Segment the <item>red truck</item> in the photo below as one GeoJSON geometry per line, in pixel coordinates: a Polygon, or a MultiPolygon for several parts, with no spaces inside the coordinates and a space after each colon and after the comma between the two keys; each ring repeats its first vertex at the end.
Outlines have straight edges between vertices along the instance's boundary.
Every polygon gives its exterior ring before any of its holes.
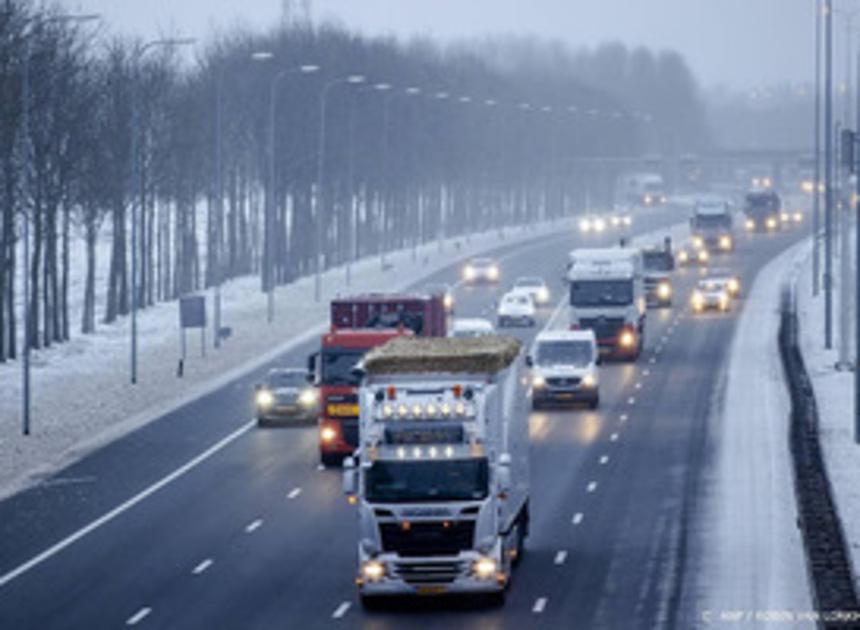
{"type": "Polygon", "coordinates": [[[319,441],[321,462],[325,465],[339,465],[345,456],[350,455],[358,445],[358,394],[359,378],[352,370],[366,352],[400,335],[408,335],[440,337],[447,335],[447,321],[443,295],[383,294],[369,294],[333,300],[331,304],[331,330],[322,336],[320,351],[309,358],[309,368],[314,373],[320,396],[319,441]]]}

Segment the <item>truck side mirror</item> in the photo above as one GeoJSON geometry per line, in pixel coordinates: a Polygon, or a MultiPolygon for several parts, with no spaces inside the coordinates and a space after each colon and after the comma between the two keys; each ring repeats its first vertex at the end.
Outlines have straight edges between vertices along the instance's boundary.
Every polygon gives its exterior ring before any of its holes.
{"type": "Polygon", "coordinates": [[[512,461],[509,453],[502,453],[498,459],[496,468],[497,480],[497,488],[500,498],[505,498],[511,489],[511,465],[512,461]]]}
{"type": "Polygon", "coordinates": [[[319,352],[309,355],[307,360],[308,380],[310,382],[318,382],[319,378],[318,368],[319,366],[319,352]]]}
{"type": "Polygon", "coordinates": [[[531,355],[526,355],[525,358],[525,365],[530,368],[534,366],[534,361],[531,355]]]}
{"type": "Polygon", "coordinates": [[[356,463],[354,457],[346,457],[343,461],[343,491],[351,503],[355,502],[355,498],[357,494],[358,486],[358,471],[356,468],[356,463]]]}

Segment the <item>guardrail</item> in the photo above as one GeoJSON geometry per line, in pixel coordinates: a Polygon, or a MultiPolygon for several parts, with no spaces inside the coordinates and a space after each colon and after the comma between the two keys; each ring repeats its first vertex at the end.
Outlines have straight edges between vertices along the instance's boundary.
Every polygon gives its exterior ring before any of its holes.
{"type": "Polygon", "coordinates": [[[798,345],[798,324],[794,286],[786,286],[781,296],[779,339],[779,351],[791,399],[791,418],[789,436],[794,476],[795,495],[798,508],[798,525],[802,533],[808,577],[810,581],[819,628],[857,628],[860,624],[860,605],[855,589],[851,561],[824,462],[818,435],[819,419],[814,391],[798,345]]]}

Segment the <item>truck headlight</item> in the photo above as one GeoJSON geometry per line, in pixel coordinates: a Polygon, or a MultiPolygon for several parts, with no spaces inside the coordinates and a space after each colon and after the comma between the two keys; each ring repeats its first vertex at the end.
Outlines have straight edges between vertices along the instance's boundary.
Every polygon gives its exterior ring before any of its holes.
{"type": "Polygon", "coordinates": [[[689,259],[689,255],[687,251],[685,250],[681,250],[678,255],[679,261],[683,263],[687,262],[689,259]]]}
{"type": "Polygon", "coordinates": [[[771,217],[767,219],[766,225],[768,229],[774,229],[778,226],[776,218],[772,217],[771,217]]]}
{"type": "Polygon", "coordinates": [[[550,301],[550,295],[549,290],[543,287],[537,290],[537,301],[540,303],[546,303],[550,301]]]}
{"type": "Polygon", "coordinates": [[[731,295],[737,295],[740,291],[740,284],[738,280],[733,278],[728,281],[728,290],[731,295]]]}
{"type": "Polygon", "coordinates": [[[471,266],[467,266],[464,268],[463,275],[465,280],[470,281],[475,279],[475,269],[471,266]]]}
{"type": "Polygon", "coordinates": [[[320,432],[320,438],[323,443],[330,443],[334,441],[337,436],[337,430],[330,426],[324,426],[320,432]]]}
{"type": "Polygon", "coordinates": [[[658,285],[657,291],[658,295],[661,299],[667,299],[671,297],[672,291],[672,286],[667,282],[663,282],[658,285]]]}
{"type": "Polygon", "coordinates": [[[600,232],[604,231],[606,227],[606,222],[602,219],[596,219],[594,223],[594,227],[595,231],[600,232]]]}
{"type": "Polygon", "coordinates": [[[731,249],[732,245],[732,241],[731,237],[725,235],[720,237],[719,245],[720,244],[720,249],[727,250],[731,249]]]}
{"type": "Polygon", "coordinates": [[[624,330],[619,337],[619,343],[622,347],[626,348],[630,348],[634,345],[636,340],[633,332],[629,330],[624,330]]]}
{"type": "Polygon", "coordinates": [[[361,566],[361,574],[364,579],[370,582],[379,582],[385,575],[385,568],[384,564],[377,560],[368,560],[361,566]]]}
{"type": "Polygon", "coordinates": [[[798,211],[794,213],[793,218],[793,219],[795,223],[799,223],[803,221],[803,213],[799,211],[798,211]]]}
{"type": "Polygon", "coordinates": [[[592,374],[587,374],[582,378],[582,383],[583,387],[591,389],[597,386],[597,381],[596,377],[592,374]]]}
{"type": "Polygon", "coordinates": [[[498,267],[494,266],[493,266],[489,268],[487,273],[488,277],[492,280],[497,280],[499,277],[499,271],[498,267]]]}
{"type": "Polygon", "coordinates": [[[691,303],[695,311],[696,310],[701,310],[704,305],[704,296],[698,291],[693,293],[691,299],[691,303]]]}
{"type": "Polygon", "coordinates": [[[709,253],[707,252],[708,251],[703,249],[699,251],[698,255],[698,259],[700,262],[704,262],[708,261],[709,257],[709,253]]]}
{"type": "Polygon", "coordinates": [[[756,224],[755,220],[751,219],[747,219],[745,224],[746,228],[748,231],[752,231],[756,229],[756,224]]]}
{"type": "Polygon", "coordinates": [[[493,558],[487,557],[481,557],[474,562],[473,567],[473,572],[476,577],[483,580],[491,579],[495,577],[498,567],[497,563],[493,558]]]}
{"type": "Polygon", "coordinates": [[[631,226],[632,224],[632,218],[629,216],[624,216],[622,219],[623,224],[626,226],[631,226]]]}
{"type": "Polygon", "coordinates": [[[790,216],[787,212],[783,212],[782,214],[781,212],[780,218],[781,222],[785,223],[789,222],[790,218],[790,216]]]}
{"type": "Polygon", "coordinates": [[[545,387],[546,381],[542,374],[534,374],[532,378],[532,384],[533,388],[538,389],[545,387]]]}
{"type": "Polygon", "coordinates": [[[274,402],[274,397],[272,393],[268,390],[260,390],[256,396],[256,402],[258,406],[265,409],[271,407],[274,402]]]}
{"type": "Polygon", "coordinates": [[[696,248],[700,248],[704,247],[704,241],[701,237],[697,236],[694,236],[692,240],[693,246],[696,248]]]}
{"type": "Polygon", "coordinates": [[[454,297],[450,294],[445,294],[443,298],[443,304],[445,309],[449,311],[453,309],[454,303],[454,297]]]}
{"type": "Polygon", "coordinates": [[[585,232],[589,232],[591,228],[591,224],[589,220],[585,219],[584,219],[579,222],[579,225],[580,231],[585,232]]]}
{"type": "Polygon", "coordinates": [[[305,407],[312,407],[317,401],[317,394],[316,390],[310,389],[304,389],[300,394],[298,398],[300,404],[305,407]]]}

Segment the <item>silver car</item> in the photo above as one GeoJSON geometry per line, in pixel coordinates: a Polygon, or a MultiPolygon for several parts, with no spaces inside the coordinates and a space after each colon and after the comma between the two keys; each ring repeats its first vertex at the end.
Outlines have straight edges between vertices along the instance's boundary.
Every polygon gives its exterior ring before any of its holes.
{"type": "Polygon", "coordinates": [[[309,422],[316,421],[319,413],[319,400],[318,391],[310,381],[309,373],[305,369],[295,368],[279,368],[270,370],[263,384],[257,385],[255,393],[255,406],[258,425],[282,421],[287,422],[304,421],[309,422]]]}

